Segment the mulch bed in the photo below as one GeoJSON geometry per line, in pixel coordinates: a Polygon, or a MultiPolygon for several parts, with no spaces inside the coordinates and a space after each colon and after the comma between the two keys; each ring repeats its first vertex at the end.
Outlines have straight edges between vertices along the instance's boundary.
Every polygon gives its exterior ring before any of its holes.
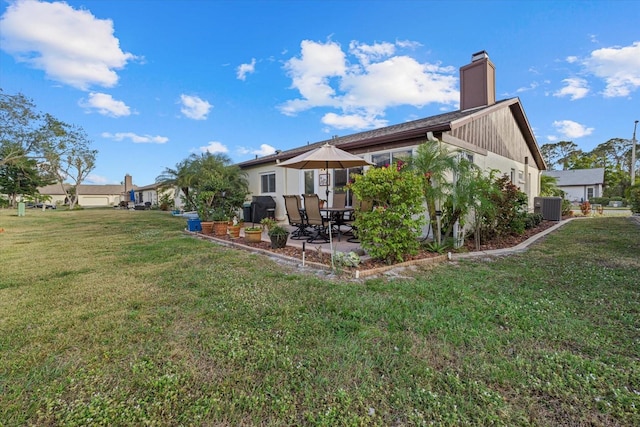
{"type": "MultiPolygon", "coordinates": [[[[480,251],[508,248],[516,246],[531,237],[557,224],[557,221],[543,221],[540,225],[534,228],[526,230],[523,235],[515,236],[506,236],[502,238],[484,242],[481,246],[480,251]]],[[[247,243],[243,237],[231,239],[228,235],[216,238],[226,240],[239,244],[264,250],[278,254],[288,256],[297,259],[302,259],[302,249],[297,247],[289,246],[278,249],[272,249],[269,242],[263,241],[256,243],[247,243]]],[[[306,249],[305,260],[308,262],[313,262],[329,266],[331,262],[331,258],[329,253],[306,249]]],[[[388,266],[384,261],[373,259],[364,259],[360,265],[359,269],[365,270],[388,266]]],[[[436,257],[441,255],[439,254],[422,249],[415,255],[405,257],[404,261],[410,261],[436,257]]],[[[463,248],[464,252],[474,252],[476,251],[473,239],[466,242],[463,248]]]]}

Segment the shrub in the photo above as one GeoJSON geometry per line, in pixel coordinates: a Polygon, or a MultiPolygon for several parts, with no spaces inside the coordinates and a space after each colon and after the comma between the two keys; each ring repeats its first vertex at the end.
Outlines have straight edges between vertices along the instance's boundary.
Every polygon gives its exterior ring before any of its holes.
{"type": "Polygon", "coordinates": [[[591,211],[591,204],[587,201],[580,203],[580,209],[583,215],[589,215],[591,211]]]}
{"type": "Polygon", "coordinates": [[[524,220],[525,225],[525,229],[529,229],[534,228],[541,224],[544,218],[542,214],[540,213],[527,213],[524,220]]]}
{"type": "Polygon", "coordinates": [[[399,261],[403,261],[406,255],[417,253],[419,246],[418,238],[421,234],[421,228],[424,223],[422,212],[422,205],[421,178],[416,174],[399,164],[387,167],[369,169],[364,175],[354,175],[355,180],[350,186],[356,197],[360,200],[369,200],[373,202],[374,207],[371,211],[358,213],[354,224],[357,228],[362,247],[374,258],[381,259],[390,264],[399,261]]]}
{"type": "Polygon", "coordinates": [[[356,267],[360,264],[361,260],[359,255],[352,251],[348,253],[342,252],[336,252],[334,255],[334,263],[339,266],[350,267],[356,267]]]}
{"type": "Polygon", "coordinates": [[[592,204],[599,204],[605,206],[606,206],[610,203],[609,202],[611,199],[607,197],[594,197],[589,200],[589,202],[592,204]]]}
{"type": "Polygon", "coordinates": [[[627,190],[628,194],[627,201],[632,212],[635,213],[640,213],[640,184],[632,186],[627,190]]]}
{"type": "Polygon", "coordinates": [[[493,191],[490,195],[489,198],[494,207],[483,219],[486,225],[483,227],[484,231],[493,233],[493,236],[501,237],[511,235],[519,235],[523,233],[525,229],[525,223],[527,200],[527,196],[515,186],[507,175],[503,175],[493,181],[493,185],[497,191],[493,191]]]}

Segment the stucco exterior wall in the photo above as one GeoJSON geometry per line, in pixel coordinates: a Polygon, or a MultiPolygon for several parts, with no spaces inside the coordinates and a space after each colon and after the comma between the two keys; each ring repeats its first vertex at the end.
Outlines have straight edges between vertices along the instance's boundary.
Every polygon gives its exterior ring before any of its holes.
{"type": "Polygon", "coordinates": [[[565,192],[565,199],[566,199],[572,202],[578,203],[589,200],[588,191],[589,187],[593,189],[593,197],[602,197],[602,184],[595,184],[593,185],[565,186],[559,186],[560,189],[565,192]]]}

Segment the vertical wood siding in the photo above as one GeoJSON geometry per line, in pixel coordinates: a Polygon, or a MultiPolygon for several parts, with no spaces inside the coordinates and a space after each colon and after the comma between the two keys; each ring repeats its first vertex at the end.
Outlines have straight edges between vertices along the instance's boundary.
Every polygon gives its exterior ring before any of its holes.
{"type": "Polygon", "coordinates": [[[452,130],[452,135],[456,137],[504,157],[523,163],[526,156],[532,159],[532,155],[510,109],[504,108],[483,116],[458,128],[452,130]]]}

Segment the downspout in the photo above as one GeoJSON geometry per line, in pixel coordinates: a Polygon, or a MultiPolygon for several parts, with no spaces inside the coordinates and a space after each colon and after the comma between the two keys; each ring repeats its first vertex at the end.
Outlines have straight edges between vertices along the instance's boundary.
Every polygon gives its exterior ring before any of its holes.
{"type": "Polygon", "coordinates": [[[524,163],[524,173],[525,187],[525,191],[527,195],[528,205],[529,209],[531,206],[531,189],[529,175],[529,160],[528,156],[525,156],[524,163]]]}

